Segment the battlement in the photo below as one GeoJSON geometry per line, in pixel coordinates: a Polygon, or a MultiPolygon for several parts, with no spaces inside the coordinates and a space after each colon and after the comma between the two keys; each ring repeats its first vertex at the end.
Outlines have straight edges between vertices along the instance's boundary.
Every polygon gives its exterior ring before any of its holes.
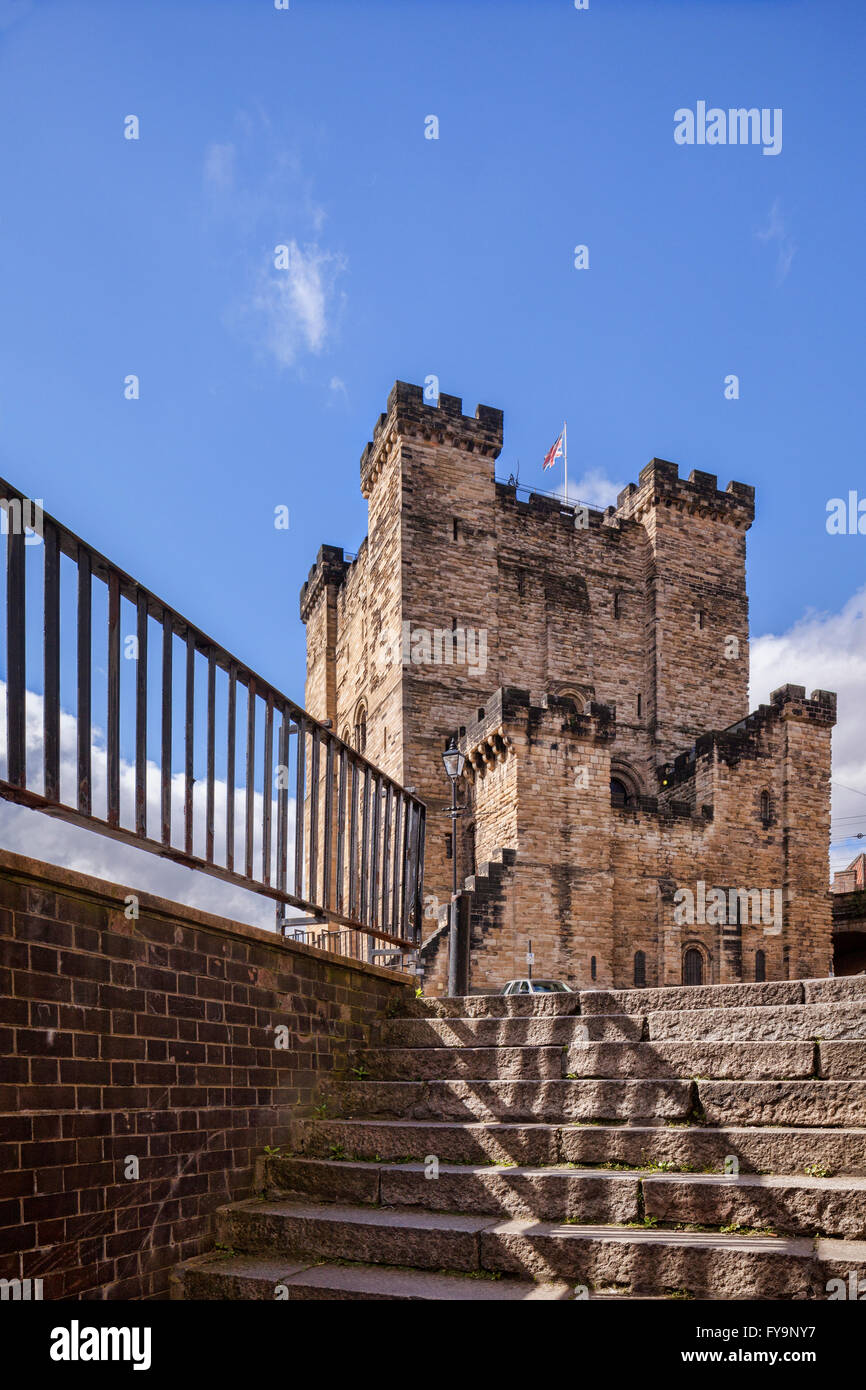
{"type": "Polygon", "coordinates": [[[730,766],[744,760],[773,756],[764,737],[773,726],[790,719],[807,722],[826,728],[832,728],[836,721],[837,697],[835,693],[821,690],[813,691],[810,699],[805,699],[805,687],[787,684],[771,693],[771,704],[762,704],[744,719],[723,730],[710,731],[700,736],[692,746],[677,756],[673,763],[659,769],[660,786],[668,790],[694,779],[698,763],[702,760],[711,760],[715,753],[730,766]]]}
{"type": "Polygon", "coordinates": [[[351,563],[344,558],[344,552],[341,547],[322,545],[319,549],[315,563],[311,567],[307,579],[301,588],[299,602],[301,619],[305,624],[320,595],[328,585],[341,585],[351,563]]]}
{"type": "Polygon", "coordinates": [[[547,694],[538,701],[533,701],[528,690],[515,687],[500,687],[491,696],[475,721],[460,730],[460,748],[468,756],[467,769],[490,761],[491,757],[502,756],[512,741],[511,735],[518,729],[525,730],[530,740],[536,737],[544,724],[549,723],[551,732],[570,732],[588,739],[610,740],[616,737],[616,719],[614,707],[593,702],[586,711],[571,697],[547,694]]]}
{"type": "Polygon", "coordinates": [[[495,459],[501,451],[503,442],[503,410],[478,404],[474,417],[463,415],[462,398],[440,393],[437,405],[425,402],[422,387],[397,380],[388,397],[386,412],[380,415],[373,432],[373,439],[366,444],[360,460],[361,491],[368,498],[384,463],[399,438],[409,438],[439,445],[446,445],[495,459]]]}
{"type": "Polygon", "coordinates": [[[677,464],[654,457],[640,472],[638,484],[630,483],[618,495],[615,515],[638,519],[651,508],[662,506],[718,517],[747,530],[754,518],[755,488],[732,480],[724,491],[719,490],[717,475],[693,469],[687,480],[680,477],[677,464]]]}

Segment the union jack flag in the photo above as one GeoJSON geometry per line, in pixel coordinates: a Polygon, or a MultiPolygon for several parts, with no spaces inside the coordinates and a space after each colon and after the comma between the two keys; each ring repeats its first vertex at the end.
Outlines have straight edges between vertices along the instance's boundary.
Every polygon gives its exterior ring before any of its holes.
{"type": "Polygon", "coordinates": [[[563,433],[560,434],[545,456],[543,463],[543,470],[553,467],[556,460],[563,455],[563,433]]]}

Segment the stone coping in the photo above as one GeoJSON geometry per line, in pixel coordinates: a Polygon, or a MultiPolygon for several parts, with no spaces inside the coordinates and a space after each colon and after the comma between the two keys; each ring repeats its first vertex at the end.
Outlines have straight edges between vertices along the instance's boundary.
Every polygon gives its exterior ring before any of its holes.
{"type": "Polygon", "coordinates": [[[205,929],[224,935],[265,944],[275,949],[313,958],[332,965],[336,963],[393,983],[405,980],[406,986],[413,984],[413,979],[401,972],[331,952],[283,937],[275,932],[230,919],[140,890],[5,850],[0,848],[0,876],[13,880],[101,903],[122,912],[127,897],[133,895],[139,899],[139,913],[205,929]]]}

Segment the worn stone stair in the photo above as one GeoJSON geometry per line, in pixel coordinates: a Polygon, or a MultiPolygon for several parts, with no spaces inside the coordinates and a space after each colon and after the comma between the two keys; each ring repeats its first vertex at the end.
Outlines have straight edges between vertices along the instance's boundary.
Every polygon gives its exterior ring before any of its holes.
{"type": "Polygon", "coordinates": [[[866,1278],[866,976],[847,979],[533,996],[416,1000],[390,1021],[347,1078],[330,1085],[321,1115],[299,1125],[292,1152],[260,1160],[256,1198],[221,1208],[216,1215],[216,1250],[177,1269],[172,1296],[190,1299],[562,1300],[575,1298],[826,1299],[830,1279],[866,1278]]]}

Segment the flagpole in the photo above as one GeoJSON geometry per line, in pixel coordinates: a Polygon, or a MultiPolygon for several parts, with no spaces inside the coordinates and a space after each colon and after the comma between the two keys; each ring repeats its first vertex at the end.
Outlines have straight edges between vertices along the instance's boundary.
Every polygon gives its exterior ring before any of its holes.
{"type": "Polygon", "coordinates": [[[568,489],[567,466],[567,428],[566,423],[564,420],[563,431],[563,445],[564,465],[565,487],[565,505],[568,506],[568,489]]]}

